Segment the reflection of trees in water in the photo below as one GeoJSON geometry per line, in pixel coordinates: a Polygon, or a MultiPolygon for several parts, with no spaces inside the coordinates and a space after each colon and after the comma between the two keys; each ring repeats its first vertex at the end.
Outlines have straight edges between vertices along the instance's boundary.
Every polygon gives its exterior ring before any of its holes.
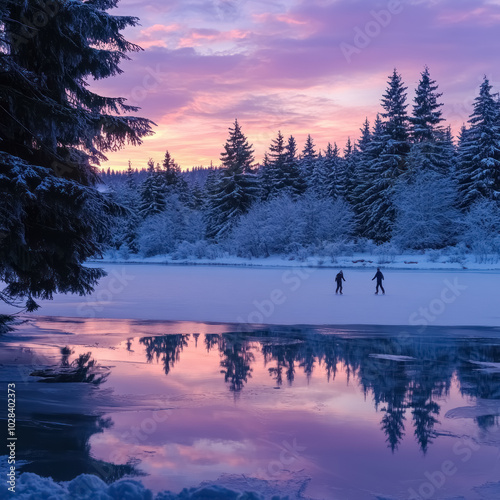
{"type": "Polygon", "coordinates": [[[236,334],[224,335],[220,347],[221,360],[220,364],[221,370],[225,377],[225,382],[229,384],[229,389],[237,394],[242,389],[244,385],[251,376],[252,369],[250,365],[255,359],[254,355],[251,351],[252,348],[250,343],[245,341],[240,335],[236,334]]]}
{"type": "Polygon", "coordinates": [[[157,362],[161,359],[164,366],[164,371],[167,376],[170,371],[180,359],[180,353],[182,352],[183,348],[187,346],[190,336],[189,334],[177,334],[175,335],[168,335],[156,337],[145,337],[140,339],[140,343],[146,346],[146,358],[149,363],[156,359],[157,362]]]}
{"type": "Polygon", "coordinates": [[[453,353],[446,348],[442,348],[430,355],[431,359],[426,359],[428,355],[422,353],[424,359],[412,364],[410,368],[414,373],[409,381],[407,398],[408,406],[411,410],[414,427],[414,434],[423,452],[426,453],[429,446],[437,435],[434,428],[438,421],[440,407],[436,400],[449,394],[451,382],[455,368],[456,360],[453,353]]]}
{"type": "MultiPolygon", "coordinates": [[[[95,434],[101,433],[112,426],[112,420],[99,415],[76,413],[46,413],[39,410],[33,413],[30,408],[29,416],[16,420],[17,432],[22,438],[22,446],[19,450],[19,459],[27,461],[21,468],[22,472],[32,472],[44,477],[51,477],[56,481],[69,481],[81,474],[91,474],[96,475],[109,484],[126,476],[139,476],[144,474],[137,470],[135,461],[120,465],[94,459],[90,454],[90,439],[95,434]]],[[[110,373],[91,358],[91,353],[82,354],[72,362],[68,361],[74,352],[68,346],[60,349],[61,357],[59,365],[50,369],[35,371],[31,375],[41,377],[40,382],[50,382],[54,384],[81,383],[99,387],[110,373]]],[[[72,391],[71,405],[80,406],[75,399],[85,391],[72,391]]],[[[89,414],[94,410],[89,407],[89,414]]]]}
{"type": "Polygon", "coordinates": [[[204,341],[205,347],[208,353],[214,349],[218,347],[220,351],[221,336],[218,334],[205,334],[205,338],[204,341]]]}
{"type": "Polygon", "coordinates": [[[276,382],[277,386],[281,386],[283,383],[283,370],[285,370],[286,380],[291,387],[295,378],[295,366],[299,350],[299,343],[295,342],[282,345],[269,342],[271,343],[262,343],[261,349],[263,354],[265,367],[269,362],[276,362],[276,367],[272,367],[268,368],[269,373],[276,382]]]}
{"type": "Polygon", "coordinates": [[[126,476],[139,476],[143,474],[136,469],[137,463],[132,461],[126,464],[118,465],[95,459],[90,455],[90,438],[95,434],[101,433],[112,425],[112,420],[93,415],[71,414],[48,414],[32,413],[28,421],[17,421],[19,435],[23,437],[23,444],[19,452],[19,458],[30,462],[22,467],[22,472],[32,472],[44,477],[51,477],[56,481],[69,481],[81,474],[91,474],[96,475],[109,484],[126,476]]]}
{"type": "Polygon", "coordinates": [[[87,383],[95,385],[103,384],[109,375],[109,370],[100,366],[95,360],[91,358],[91,353],[82,354],[76,359],[70,363],[69,359],[73,352],[68,346],[60,349],[61,355],[60,365],[56,367],[31,372],[31,376],[41,377],[39,382],[52,383],[87,383]]]}
{"type": "MultiPolygon", "coordinates": [[[[500,345],[467,339],[445,339],[426,337],[399,338],[383,337],[344,337],[297,331],[283,332],[265,330],[246,334],[235,333],[223,334],[205,334],[204,345],[207,352],[217,351],[221,358],[220,364],[225,381],[234,393],[241,391],[251,376],[252,365],[255,361],[253,350],[260,347],[268,373],[279,388],[284,382],[293,385],[297,372],[305,373],[308,381],[319,368],[326,372],[327,380],[334,381],[340,369],[346,374],[347,382],[356,381],[366,397],[371,397],[377,411],[382,413],[381,428],[385,434],[388,446],[395,452],[405,434],[405,426],[411,421],[415,438],[424,454],[436,436],[436,427],[440,413],[440,399],[448,395],[454,375],[459,379],[461,394],[474,398],[500,399],[500,372],[488,373],[469,361],[488,362],[500,362],[500,345]],[[413,358],[404,360],[386,359],[384,355],[413,358]]],[[[146,347],[147,360],[163,355],[170,370],[179,358],[181,352],[189,339],[189,335],[169,335],[140,340],[146,347]]],[[[476,418],[478,425],[485,430],[500,423],[495,415],[486,415],[476,418]]]]}

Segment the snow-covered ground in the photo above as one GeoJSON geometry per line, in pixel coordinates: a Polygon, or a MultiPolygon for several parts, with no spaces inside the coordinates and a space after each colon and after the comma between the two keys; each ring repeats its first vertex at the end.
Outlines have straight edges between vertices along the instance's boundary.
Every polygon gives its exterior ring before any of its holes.
{"type": "Polygon", "coordinates": [[[375,295],[374,269],[349,269],[345,271],[344,295],[335,295],[334,278],[338,268],[332,269],[301,267],[277,268],[251,268],[224,266],[189,266],[122,264],[100,264],[108,273],[91,296],[57,295],[53,301],[43,301],[39,314],[46,316],[216,322],[252,324],[369,325],[410,325],[424,328],[428,326],[500,326],[500,272],[489,271],[451,270],[447,271],[393,270],[384,268],[386,295],[375,295]]]}

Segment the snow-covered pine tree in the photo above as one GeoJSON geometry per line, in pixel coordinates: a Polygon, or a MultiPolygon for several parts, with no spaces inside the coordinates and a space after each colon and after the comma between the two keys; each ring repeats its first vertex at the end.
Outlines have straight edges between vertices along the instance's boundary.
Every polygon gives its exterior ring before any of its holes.
{"type": "Polygon", "coordinates": [[[202,190],[198,181],[195,182],[191,189],[190,196],[190,200],[189,207],[193,210],[202,210],[204,203],[204,194],[202,190]]]}
{"type": "Polygon", "coordinates": [[[371,140],[372,134],[371,135],[370,124],[368,118],[366,118],[361,129],[360,128],[361,135],[359,139],[357,144],[357,148],[358,152],[363,153],[366,149],[371,140]]]}
{"type": "Polygon", "coordinates": [[[454,177],[455,173],[457,156],[457,150],[451,130],[451,126],[447,126],[444,131],[438,134],[437,142],[439,150],[439,156],[437,165],[439,166],[438,173],[448,176],[454,177]]]}
{"type": "Polygon", "coordinates": [[[284,182],[285,188],[291,195],[292,199],[296,199],[306,191],[307,187],[305,179],[303,178],[299,163],[297,156],[297,146],[296,141],[293,135],[291,135],[288,140],[286,147],[286,160],[284,168],[284,182]]]}
{"type": "Polygon", "coordinates": [[[217,191],[219,180],[221,174],[220,170],[211,168],[208,173],[206,181],[203,189],[204,199],[202,209],[206,227],[206,232],[207,236],[210,234],[215,234],[217,226],[218,215],[217,208],[217,191]]]}
{"type": "Polygon", "coordinates": [[[253,166],[254,160],[252,147],[243,133],[239,123],[235,120],[234,126],[229,129],[229,137],[224,147],[224,151],[221,155],[222,169],[220,177],[215,187],[212,202],[211,218],[208,227],[208,237],[220,241],[228,235],[241,215],[247,212],[252,204],[259,197],[259,188],[256,175],[253,166]]]}
{"type": "Polygon", "coordinates": [[[164,190],[166,195],[171,194],[177,194],[181,202],[187,205],[191,204],[190,195],[191,195],[188,184],[184,178],[180,166],[175,161],[167,149],[162,166],[163,167],[159,170],[159,174],[162,180],[164,190]]]}
{"type": "Polygon", "coordinates": [[[273,140],[270,146],[270,150],[268,156],[268,166],[267,168],[269,179],[268,178],[269,186],[268,199],[277,196],[285,187],[286,180],[284,176],[286,164],[286,151],[285,140],[280,130],[277,137],[277,138],[273,140]]]}
{"type": "Polygon", "coordinates": [[[88,294],[105,272],[85,267],[81,264],[99,251],[110,207],[108,200],[91,186],[96,180],[96,165],[103,160],[107,151],[115,151],[127,143],[140,144],[143,136],[151,134],[151,122],[145,119],[122,115],[138,109],[127,105],[123,98],[103,97],[89,90],[88,80],[110,77],[120,73],[119,63],[127,57],[127,52],[141,50],[137,46],[126,41],[121,32],[125,27],[137,25],[137,18],[110,15],[107,10],[116,6],[118,0],[101,0],[90,2],[71,2],[56,0],[45,3],[45,24],[31,29],[26,22],[40,14],[40,2],[34,0],[2,2],[0,10],[0,152],[0,227],[3,237],[0,243],[0,277],[7,285],[0,298],[5,300],[26,299],[27,309],[36,310],[35,298],[51,298],[54,292],[88,294]]]}
{"type": "Polygon", "coordinates": [[[365,200],[363,208],[365,235],[378,242],[389,241],[395,217],[395,211],[392,203],[393,189],[400,176],[406,172],[407,166],[407,156],[410,149],[406,97],[406,89],[400,76],[395,69],[393,73],[389,78],[388,87],[382,99],[382,105],[384,109],[382,134],[380,138],[381,144],[371,142],[376,150],[380,144],[382,147],[379,154],[371,161],[370,172],[370,186],[365,195],[365,200]]]}
{"type": "Polygon", "coordinates": [[[310,188],[312,184],[312,180],[314,169],[318,155],[315,149],[315,146],[311,135],[308,135],[301,157],[300,162],[300,167],[302,176],[305,180],[307,184],[308,188],[310,188]]]}
{"type": "MultiPolygon", "coordinates": [[[[332,163],[328,157],[322,155],[321,151],[320,151],[314,165],[309,188],[309,191],[314,194],[318,199],[329,198],[329,183],[332,163]]],[[[327,145],[331,148],[331,144],[327,145]]]]}
{"type": "Polygon", "coordinates": [[[365,193],[367,186],[367,182],[369,178],[369,170],[370,162],[367,154],[367,150],[370,145],[372,138],[372,133],[370,129],[370,124],[368,118],[366,118],[361,129],[360,128],[361,135],[357,143],[356,152],[353,159],[356,165],[353,178],[353,186],[351,192],[351,204],[357,218],[359,217],[362,205],[364,201],[365,193]]]}
{"type": "Polygon", "coordinates": [[[407,88],[403,84],[401,76],[395,68],[393,73],[389,78],[388,87],[382,99],[384,131],[385,146],[379,159],[385,176],[391,179],[396,179],[406,170],[407,156],[410,148],[408,119],[407,110],[408,104],[406,104],[407,96],[406,92],[407,88]]]}
{"type": "Polygon", "coordinates": [[[180,180],[181,176],[181,170],[179,166],[175,161],[168,150],[167,150],[163,161],[161,174],[166,188],[168,189],[174,187],[176,187],[180,180]]]}
{"type": "Polygon", "coordinates": [[[120,200],[122,205],[127,209],[123,223],[123,236],[124,242],[132,253],[137,253],[138,249],[137,238],[140,221],[139,210],[140,198],[137,185],[135,172],[132,168],[131,162],[129,161],[126,173],[126,178],[125,189],[123,193],[123,199],[120,200]]]}
{"type": "Polygon", "coordinates": [[[273,191],[275,178],[268,152],[265,152],[263,161],[258,170],[258,182],[260,190],[260,197],[264,202],[269,198],[272,191],[273,191]]]}
{"type": "Polygon", "coordinates": [[[364,175],[358,175],[358,182],[354,191],[354,195],[355,201],[354,206],[356,214],[358,229],[360,236],[377,239],[373,229],[376,222],[378,214],[383,215],[384,203],[384,186],[379,184],[384,181],[383,172],[379,159],[386,146],[385,128],[380,116],[381,115],[377,115],[370,141],[367,145],[361,156],[362,168],[364,175]]]}
{"type": "Polygon", "coordinates": [[[347,202],[352,204],[353,198],[353,193],[355,186],[356,164],[356,156],[357,152],[355,147],[353,147],[350,137],[349,137],[344,150],[343,155],[343,197],[347,202]]]}
{"type": "Polygon", "coordinates": [[[477,201],[483,198],[491,200],[500,200],[500,128],[499,107],[492,90],[489,80],[485,77],[480,87],[479,96],[475,99],[473,111],[469,119],[470,127],[462,136],[459,146],[457,164],[457,174],[459,182],[460,197],[463,208],[467,208],[477,201]]]}
{"type": "Polygon", "coordinates": [[[437,92],[438,86],[430,76],[429,67],[424,67],[414,100],[413,114],[410,118],[412,143],[408,159],[408,176],[415,176],[418,172],[431,170],[444,175],[449,174],[451,167],[449,153],[449,144],[446,133],[441,125],[443,121],[441,108],[443,104],[438,101],[442,94],[437,92]]]}
{"type": "Polygon", "coordinates": [[[54,0],[47,7],[46,24],[35,29],[27,26],[26,20],[35,19],[40,13],[40,1],[28,0],[21,2],[8,2],[2,22],[1,53],[2,73],[1,116],[2,150],[44,167],[52,168],[58,176],[90,182],[96,172],[91,166],[105,159],[105,152],[115,150],[127,143],[140,144],[142,136],[151,134],[151,121],[121,114],[136,111],[137,107],[126,105],[123,98],[103,97],[89,90],[87,80],[107,78],[121,73],[120,62],[127,57],[126,53],[139,51],[140,47],[126,41],[120,31],[129,26],[135,26],[139,20],[133,17],[111,15],[106,11],[117,6],[118,0],[101,0],[93,2],[70,2],[54,0]]]}
{"type": "Polygon", "coordinates": [[[421,78],[414,99],[413,114],[410,118],[412,138],[414,142],[419,143],[427,141],[434,141],[436,131],[441,130],[441,124],[443,121],[441,107],[444,105],[437,100],[443,95],[437,92],[438,86],[435,81],[431,79],[429,68],[426,66],[421,74],[421,78]]]}
{"type": "Polygon", "coordinates": [[[460,154],[463,150],[463,146],[465,143],[468,131],[467,125],[462,124],[460,131],[457,137],[457,145],[455,151],[453,170],[451,174],[452,177],[459,187],[459,193],[460,191],[460,174],[461,174],[459,165],[460,159],[460,154]]]}
{"type": "Polygon", "coordinates": [[[166,205],[165,198],[165,189],[161,171],[159,167],[155,167],[153,159],[148,160],[147,175],[140,188],[140,203],[139,208],[141,216],[145,218],[155,215],[164,211],[166,205]]]}
{"type": "Polygon", "coordinates": [[[344,176],[343,178],[342,160],[340,156],[339,148],[335,142],[333,146],[329,142],[325,151],[324,161],[329,174],[328,175],[328,194],[331,199],[336,200],[343,196],[344,176]]]}
{"type": "Polygon", "coordinates": [[[127,188],[131,191],[137,191],[136,173],[132,167],[131,161],[128,162],[128,167],[126,173],[126,184],[127,188]]]}

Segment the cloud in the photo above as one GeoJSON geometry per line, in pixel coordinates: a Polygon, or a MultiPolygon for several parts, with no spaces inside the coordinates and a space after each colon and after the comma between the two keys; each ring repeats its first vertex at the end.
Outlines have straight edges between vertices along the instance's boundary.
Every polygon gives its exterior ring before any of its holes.
{"type": "Polygon", "coordinates": [[[494,83],[500,80],[496,63],[497,24],[500,20],[500,6],[498,1],[434,0],[390,0],[385,1],[357,0],[228,1],[176,0],[166,3],[150,0],[144,3],[122,0],[123,13],[141,16],[142,27],[130,31],[127,36],[147,49],[122,66],[126,72],[119,77],[98,83],[97,89],[108,95],[124,95],[143,108],[141,113],[159,124],[157,137],[150,138],[142,148],[127,149],[112,155],[109,167],[125,167],[129,157],[143,165],[150,156],[160,155],[167,138],[174,155],[183,167],[216,161],[229,126],[236,116],[241,118],[251,141],[256,142],[257,159],[261,159],[267,144],[282,125],[301,138],[310,132],[322,147],[329,141],[345,142],[348,136],[355,138],[366,115],[373,121],[389,74],[397,66],[409,88],[410,105],[422,68],[428,64],[444,95],[445,112],[455,130],[465,121],[482,76],[487,73],[494,83]],[[349,61],[343,43],[355,48],[349,61]]]}

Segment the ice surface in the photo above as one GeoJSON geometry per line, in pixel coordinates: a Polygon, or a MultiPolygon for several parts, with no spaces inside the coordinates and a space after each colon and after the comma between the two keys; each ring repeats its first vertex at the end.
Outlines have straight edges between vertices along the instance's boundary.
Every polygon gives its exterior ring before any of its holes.
{"type": "Polygon", "coordinates": [[[495,372],[500,371],[500,363],[486,362],[482,362],[470,360],[469,362],[478,366],[478,369],[481,369],[486,371],[495,372]]]}
{"type": "Polygon", "coordinates": [[[500,297],[497,292],[500,282],[500,273],[473,271],[400,271],[384,269],[386,295],[374,295],[373,269],[345,270],[344,295],[335,295],[334,279],[337,269],[299,268],[253,268],[202,266],[181,266],[104,264],[104,268],[108,273],[91,296],[56,295],[53,301],[43,301],[38,314],[71,318],[108,318],[239,323],[247,324],[318,325],[416,325],[422,333],[429,326],[500,326],[500,297]]]}
{"type": "Polygon", "coordinates": [[[496,400],[488,400],[478,399],[475,406],[458,407],[448,411],[445,415],[446,418],[455,419],[475,419],[479,417],[490,416],[500,416],[500,401],[496,400]]]}
{"type": "Polygon", "coordinates": [[[414,360],[415,358],[408,356],[393,355],[381,354],[370,354],[370,357],[378,359],[382,359],[394,361],[401,361],[401,362],[414,360]]]}

